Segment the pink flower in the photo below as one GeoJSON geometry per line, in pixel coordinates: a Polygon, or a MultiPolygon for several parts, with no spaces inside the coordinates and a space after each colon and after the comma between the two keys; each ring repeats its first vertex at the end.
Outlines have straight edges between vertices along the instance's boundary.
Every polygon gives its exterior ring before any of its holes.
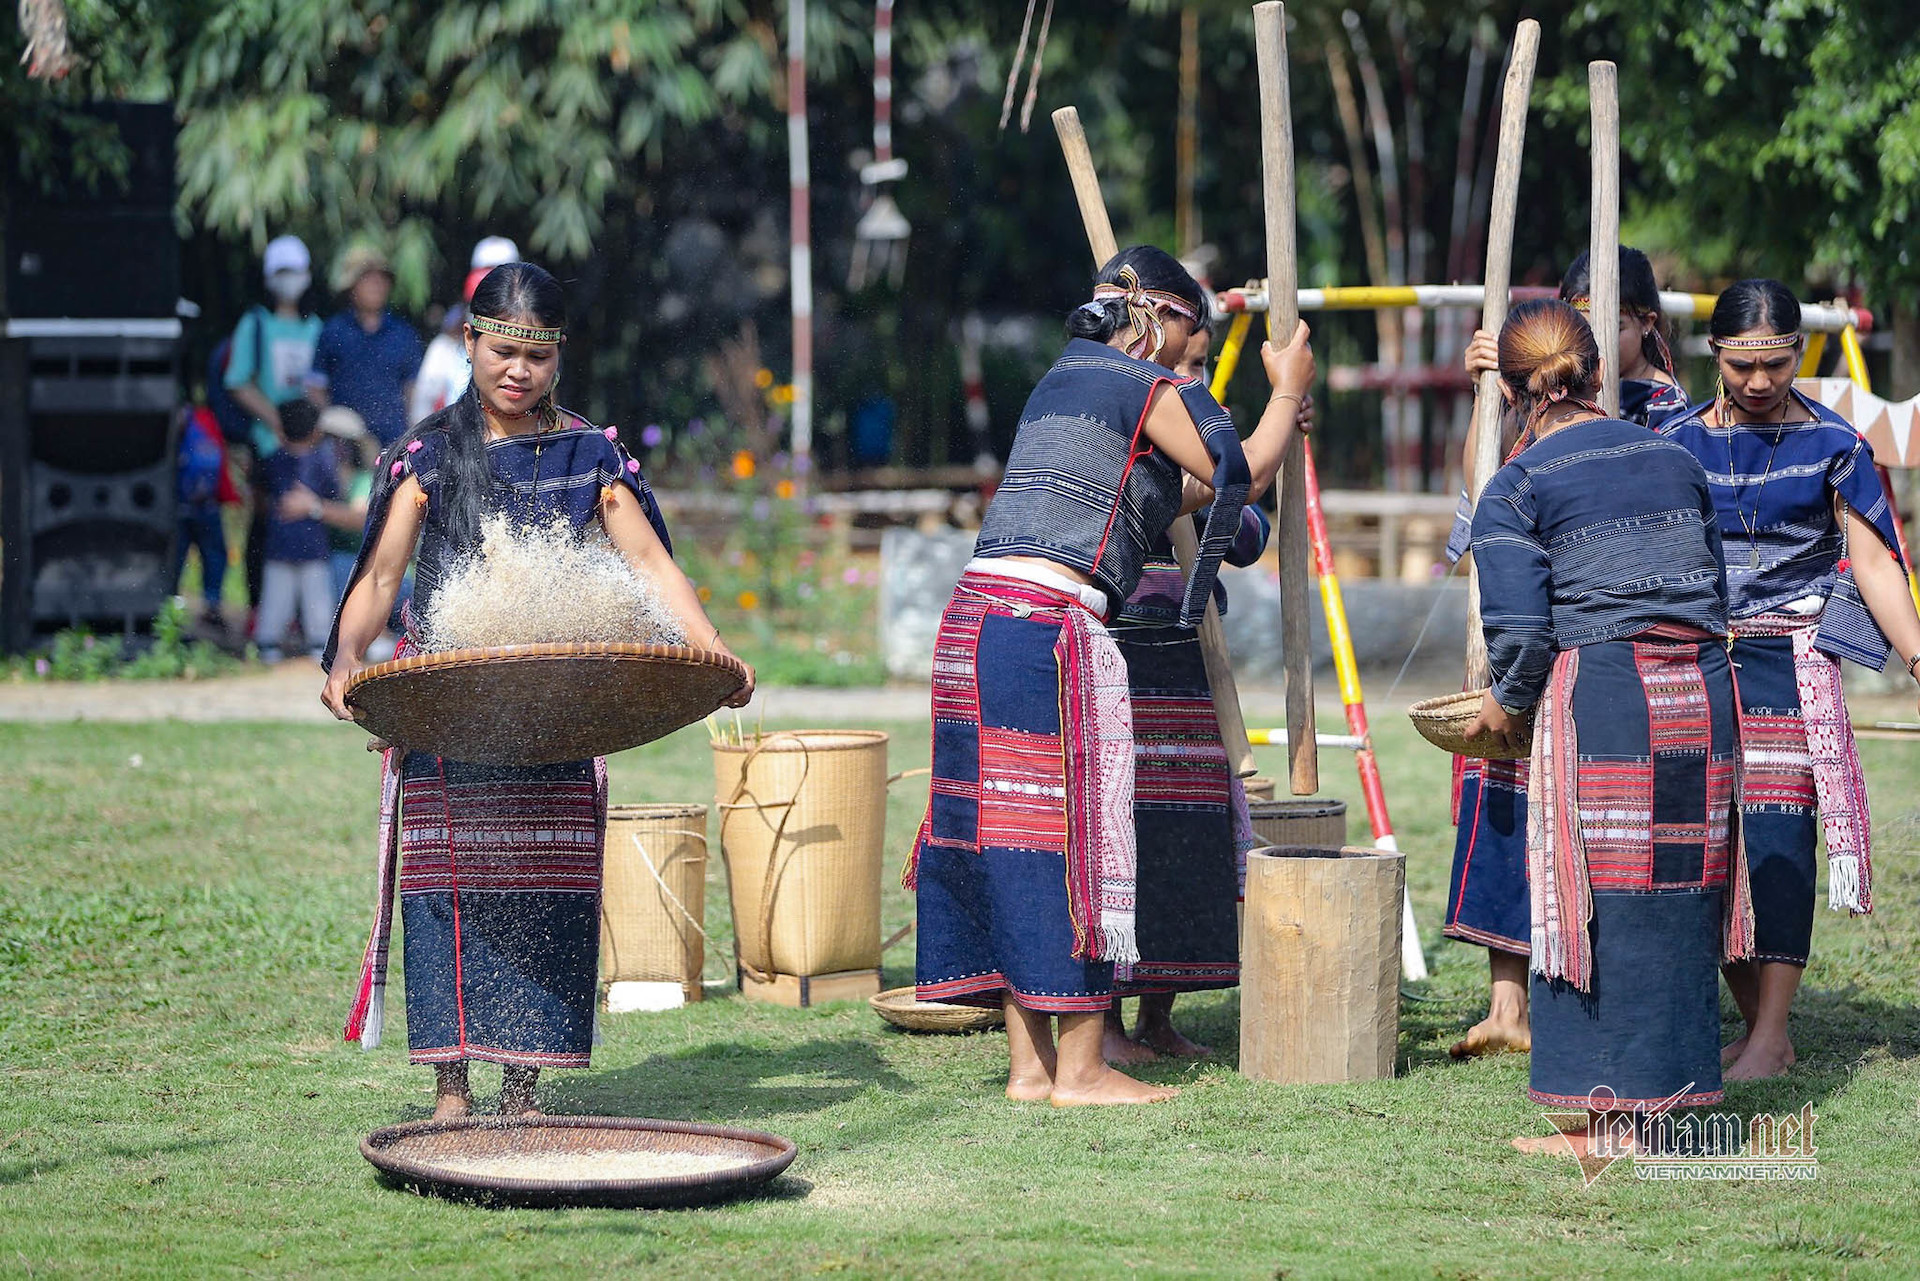
{"type": "Polygon", "coordinates": [[[640,471],[640,465],[638,461],[634,459],[628,459],[625,464],[626,470],[631,474],[638,475],[640,471]]]}
{"type": "Polygon", "coordinates": [[[617,442],[618,438],[617,428],[610,426],[603,430],[603,435],[611,442],[617,442]]]}
{"type": "Polygon", "coordinates": [[[423,441],[417,438],[408,443],[406,450],[409,454],[417,452],[423,447],[423,441]]]}
{"type": "Polygon", "coordinates": [[[392,477],[397,478],[401,476],[405,468],[405,464],[401,461],[397,460],[391,465],[390,472],[392,477]]]}
{"type": "Polygon", "coordinates": [[[845,584],[850,585],[857,585],[860,581],[861,575],[859,570],[854,567],[848,567],[843,573],[842,577],[845,584]]]}

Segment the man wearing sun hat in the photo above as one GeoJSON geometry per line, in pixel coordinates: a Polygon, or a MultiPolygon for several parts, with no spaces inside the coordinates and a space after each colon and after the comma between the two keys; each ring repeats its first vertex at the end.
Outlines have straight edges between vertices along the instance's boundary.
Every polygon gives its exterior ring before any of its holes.
{"type": "MultiPolygon", "coordinates": [[[[464,306],[452,305],[447,308],[440,331],[429,344],[411,397],[410,420],[416,422],[443,408],[464,391],[470,382],[471,371],[461,331],[464,324],[464,306]]],[[[481,280],[494,268],[521,260],[517,245],[511,239],[501,236],[489,236],[476,243],[470,259],[470,269],[464,282],[463,300],[469,302],[481,280]]]]}
{"type": "Polygon", "coordinates": [[[419,335],[405,322],[386,309],[395,277],[387,260],[377,249],[358,245],[343,255],[335,273],[334,285],[346,298],[347,306],[324,325],[315,354],[313,385],[323,403],[340,404],[357,412],[384,448],[406,431],[409,391],[423,360],[419,335]]]}

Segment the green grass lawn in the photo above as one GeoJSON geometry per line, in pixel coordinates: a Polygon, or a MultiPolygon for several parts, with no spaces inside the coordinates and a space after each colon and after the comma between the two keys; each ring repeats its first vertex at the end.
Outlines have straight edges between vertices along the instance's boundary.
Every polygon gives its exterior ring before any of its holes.
{"type": "MultiPolygon", "coordinates": [[[[1524,1091],[1525,1058],[1452,1065],[1444,1048],[1478,1013],[1483,953],[1437,940],[1450,840],[1447,763],[1394,718],[1382,728],[1382,760],[1434,978],[1403,1003],[1401,1071],[1394,1081],[1288,1088],[1242,1080],[1233,1069],[1238,999],[1230,992],[1183,1000],[1176,1016],[1221,1056],[1142,1072],[1185,1089],[1167,1106],[1064,1112],[1003,1101],[1004,1037],[917,1037],[885,1030],[862,1004],[791,1011],[718,997],[680,1012],[608,1017],[591,1072],[548,1074],[548,1109],[679,1118],[763,1127],[793,1137],[801,1156],[766,1197],[674,1213],[497,1211],[430,1200],[383,1186],[356,1151],[367,1130],[425,1114],[431,1073],[405,1064],[403,1024],[372,1054],[341,1043],[339,1032],[370,915],[376,765],[346,728],[269,725],[0,725],[0,1074],[0,1275],[527,1275],[672,1267],[678,1275],[961,1275],[1442,1276],[1569,1274],[1910,1275],[1920,1254],[1920,1060],[1915,911],[1918,747],[1865,743],[1879,829],[1877,917],[1852,922],[1821,910],[1813,966],[1795,1018],[1801,1064],[1788,1079],[1734,1088],[1727,1107],[1745,1113],[1816,1107],[1817,1183],[1651,1185],[1619,1166],[1587,1190],[1570,1161],[1516,1155],[1507,1138],[1545,1129],[1524,1091]]],[[[710,800],[709,752],[698,728],[613,761],[614,800],[710,800]]],[[[895,788],[883,924],[889,934],[912,917],[893,876],[924,802],[924,780],[895,788]]],[[[1325,791],[1350,800],[1356,840],[1366,832],[1349,759],[1324,753],[1325,791]]],[[[894,726],[893,768],[925,764],[925,724],[894,726]]],[[[727,939],[725,882],[714,858],[708,926],[727,939]]],[[[888,955],[890,980],[910,981],[911,943],[888,955]]],[[[475,1086],[490,1095],[498,1074],[479,1068],[475,1086]]]]}

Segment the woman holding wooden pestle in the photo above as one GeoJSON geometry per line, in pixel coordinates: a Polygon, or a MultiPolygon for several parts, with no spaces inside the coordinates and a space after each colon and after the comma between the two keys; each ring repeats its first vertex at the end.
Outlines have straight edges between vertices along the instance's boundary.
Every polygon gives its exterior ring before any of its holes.
{"type": "MultiPolygon", "coordinates": [[[[1493,683],[1469,732],[1509,740],[1525,716],[1534,716],[1526,847],[1531,898],[1531,1099],[1591,1114],[1642,1114],[1721,1100],[1717,963],[1752,953],[1752,911],[1736,835],[1737,700],[1726,646],[1727,598],[1720,534],[1705,472],[1690,454],[1639,425],[1606,416],[1596,404],[1602,360],[1589,325],[1573,308],[1554,299],[1516,306],[1499,334],[1499,384],[1532,441],[1489,482],[1474,513],[1472,546],[1482,585],[1482,616],[1493,683]]],[[[1514,1140],[1525,1151],[1559,1151],[1560,1138],[1514,1140]]]]}
{"type": "Polygon", "coordinates": [[[905,880],[919,891],[917,989],[920,1000],[1003,1006],[1009,1030],[1008,1097],[1063,1106],[1155,1102],[1175,1092],[1127,1078],[1102,1059],[1102,1028],[1118,965],[1141,959],[1136,927],[1135,762],[1127,667],[1104,623],[1136,589],[1154,542],[1188,512],[1206,510],[1199,556],[1177,611],[1180,625],[1199,619],[1246,501],[1272,483],[1315,369],[1303,324],[1285,349],[1262,348],[1274,395],[1245,445],[1202,383],[1172,378],[1204,306],[1200,287],[1170,254],[1145,245],[1121,251],[1099,273],[1091,299],[1069,315],[1067,348],[1032,392],[971,560],[943,616],[934,654],[932,791],[905,880]]]}
{"type": "MultiPolygon", "coordinates": [[[[1137,928],[1142,961],[1116,976],[1116,1000],[1107,1021],[1102,1052],[1111,1063],[1144,1063],[1159,1054],[1197,1058],[1212,1052],[1175,1029],[1171,1015],[1177,993],[1235,986],[1239,976],[1238,913],[1248,852],[1256,845],[1242,780],[1233,775],[1220,734],[1196,629],[1176,623],[1186,580],[1168,538],[1156,539],[1140,581],[1111,627],[1127,666],[1134,722],[1136,781],[1134,816],[1139,866],[1137,928]],[[1118,1007],[1121,995],[1139,995],[1133,1035],[1128,1036],[1118,1007]]],[[[1248,505],[1223,560],[1238,567],[1253,564],[1265,553],[1272,525],[1258,506],[1248,505]]],[[[1210,309],[1204,307],[1174,375],[1206,382],[1213,332],[1210,309]]],[[[1310,431],[1313,405],[1310,394],[1299,405],[1297,429],[1310,431]]],[[[1215,598],[1223,617],[1228,603],[1223,585],[1216,585],[1215,598]]]]}
{"type": "MultiPolygon", "coordinates": [[[[405,943],[410,1058],[437,1067],[435,1119],[462,1117],[472,1110],[468,1066],[474,1059],[503,1065],[502,1115],[532,1114],[541,1067],[587,1067],[592,1041],[606,793],[605,761],[598,759],[529,767],[476,764],[392,748],[384,756],[378,908],[346,1034],[371,1047],[379,1042],[397,864],[405,943]]],[[[576,535],[598,526],[635,569],[649,578],[690,644],[725,653],[726,647],[673,558],[665,524],[643,475],[615,438],[554,404],[566,323],[564,294],[553,276],[530,263],[494,268],[474,291],[464,337],[474,372],[469,391],[404,434],[379,462],[363,546],[327,647],[324,702],[341,720],[354,718],[344,690],[385,624],[409,561],[416,561],[415,590],[407,614],[410,633],[457,558],[479,547],[482,519],[498,513],[537,526],[563,520],[576,535]]],[[[754,684],[750,669],[746,686],[730,702],[744,704],[754,684]]]]}
{"type": "Polygon", "coordinates": [[[1842,688],[1840,657],[1880,670],[1891,653],[1912,677],[1920,667],[1920,629],[1890,508],[1867,442],[1835,412],[1793,390],[1803,344],[1799,302],[1779,280],[1738,281],[1720,295],[1708,324],[1718,377],[1716,395],[1658,429],[1696,456],[1707,470],[1725,542],[1732,621],[1731,657],[1738,668],[1744,755],[1742,818],[1755,898],[1756,943],[1753,961],[1727,967],[1725,977],[1748,1029],[1723,1054],[1729,1080],[1764,1078],[1784,1073],[1795,1061],[1787,1017],[1809,956],[1816,881],[1816,814],[1826,849],[1830,906],[1857,914],[1871,912],[1871,827],[1866,790],[1842,688]]]}
{"type": "MultiPolygon", "coordinates": [[[[1529,906],[1525,844],[1527,762],[1456,757],[1457,831],[1443,935],[1488,949],[1490,973],[1489,1012],[1450,1049],[1456,1059],[1528,1048],[1527,977],[1529,906]]],[[[1621,418],[1649,428],[1686,411],[1687,399],[1675,378],[1655,276],[1646,254],[1624,245],[1620,249],[1620,323],[1616,348],[1621,370],[1621,418]]],[[[1586,311],[1591,290],[1589,254],[1582,252],[1563,276],[1558,297],[1581,312],[1586,311]]],[[[1500,369],[1496,337],[1477,329],[1463,357],[1469,378],[1500,369]]],[[[1447,546],[1448,559],[1456,561],[1468,550],[1472,512],[1464,491],[1447,546]]],[[[1524,445],[1519,423],[1510,412],[1502,456],[1524,445]]],[[[1475,447],[1471,431],[1464,449],[1469,469],[1475,447]]]]}

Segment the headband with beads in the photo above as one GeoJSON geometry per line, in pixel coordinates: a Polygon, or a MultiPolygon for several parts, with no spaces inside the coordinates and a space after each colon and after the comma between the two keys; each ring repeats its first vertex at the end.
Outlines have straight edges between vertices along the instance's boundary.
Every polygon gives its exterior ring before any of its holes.
{"type": "Polygon", "coordinates": [[[492,334],[516,341],[539,344],[556,344],[564,338],[565,327],[535,327],[522,325],[475,313],[466,318],[468,326],[475,331],[492,334]]]}
{"type": "Polygon", "coordinates": [[[1729,350],[1768,350],[1797,347],[1803,335],[1796,331],[1792,333],[1742,337],[1710,338],[1709,343],[1715,348],[1729,350]]]}

